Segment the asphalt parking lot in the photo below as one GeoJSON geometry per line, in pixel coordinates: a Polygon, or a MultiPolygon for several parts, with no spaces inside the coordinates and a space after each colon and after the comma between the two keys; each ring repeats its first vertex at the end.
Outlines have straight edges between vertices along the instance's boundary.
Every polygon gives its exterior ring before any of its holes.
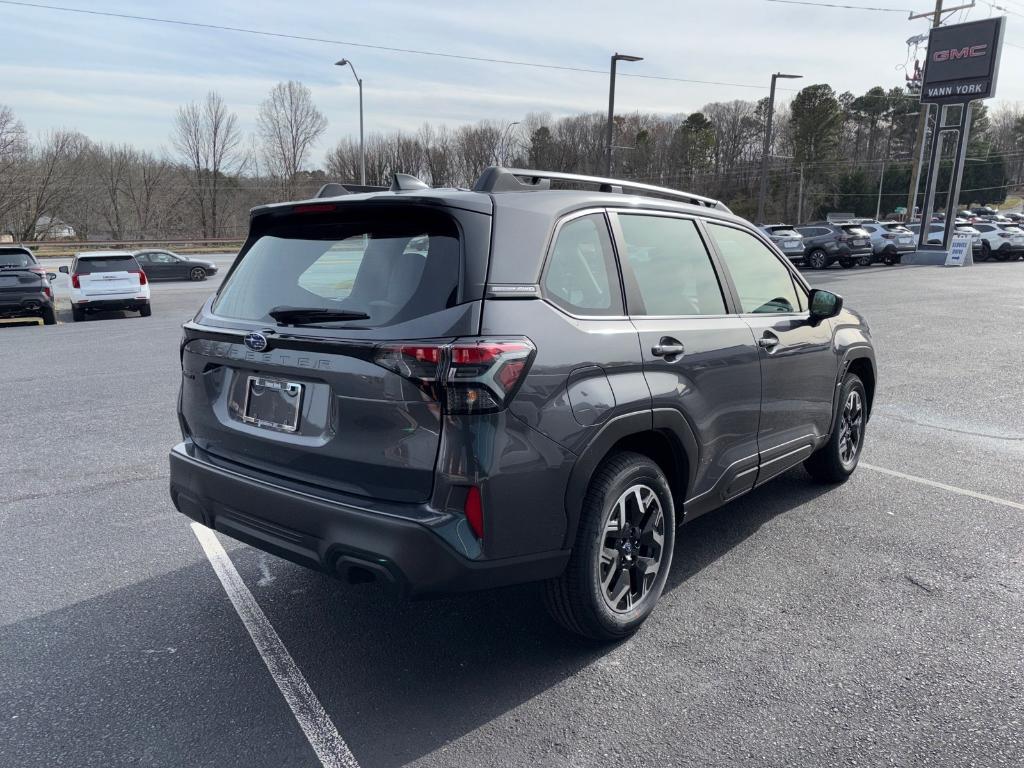
{"type": "MultiPolygon", "coordinates": [[[[882,267],[810,274],[811,283],[839,292],[870,321],[878,353],[879,387],[860,470],[841,488],[818,487],[799,469],[681,530],[667,590],[656,613],[633,639],[611,648],[587,645],[562,632],[546,617],[534,586],[418,603],[395,602],[373,586],[354,588],[220,537],[239,573],[359,766],[948,766],[1024,765],[1024,468],[1024,263],[987,263],[968,268],[882,267]]],[[[0,766],[321,766],[186,520],[173,510],[167,494],[167,449],[180,438],[175,415],[180,327],[218,283],[208,282],[153,285],[153,317],[127,314],[49,327],[0,328],[2,426],[0,508],[4,577],[0,586],[0,766]]]]}

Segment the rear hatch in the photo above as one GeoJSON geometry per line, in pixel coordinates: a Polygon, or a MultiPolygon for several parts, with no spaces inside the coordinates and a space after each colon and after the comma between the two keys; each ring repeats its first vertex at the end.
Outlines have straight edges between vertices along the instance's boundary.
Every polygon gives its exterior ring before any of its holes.
{"type": "Polygon", "coordinates": [[[106,297],[137,294],[141,286],[146,283],[146,278],[139,264],[131,254],[97,257],[79,257],[72,280],[76,287],[80,288],[84,297],[91,299],[101,299],[106,297]]]}
{"type": "Polygon", "coordinates": [[[5,266],[0,258],[0,311],[9,311],[13,308],[38,308],[44,300],[44,293],[49,295],[49,284],[45,276],[26,268],[5,266]]]}
{"type": "Polygon", "coordinates": [[[448,342],[479,332],[482,286],[490,233],[490,215],[433,206],[340,203],[297,206],[255,217],[248,240],[216,297],[186,326],[182,352],[182,427],[198,447],[217,458],[319,488],[385,500],[411,502],[429,499],[444,419],[436,379],[448,342]]]}
{"type": "Polygon", "coordinates": [[[845,240],[850,247],[854,249],[862,249],[870,246],[870,235],[868,231],[859,225],[843,225],[841,228],[845,234],[845,240]]]}

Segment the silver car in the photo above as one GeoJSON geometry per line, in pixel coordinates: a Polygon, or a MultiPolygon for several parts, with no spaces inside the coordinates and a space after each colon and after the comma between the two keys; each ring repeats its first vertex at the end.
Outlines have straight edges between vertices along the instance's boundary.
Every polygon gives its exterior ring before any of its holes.
{"type": "Polygon", "coordinates": [[[916,248],[916,239],[914,233],[901,222],[891,221],[879,222],[875,221],[861,224],[863,228],[869,232],[874,255],[876,261],[882,261],[887,265],[898,264],[903,253],[913,252],[916,248]]]}
{"type": "Polygon", "coordinates": [[[772,242],[793,262],[803,262],[805,255],[805,248],[803,238],[793,225],[783,224],[762,225],[760,229],[771,238],[772,242]]]}

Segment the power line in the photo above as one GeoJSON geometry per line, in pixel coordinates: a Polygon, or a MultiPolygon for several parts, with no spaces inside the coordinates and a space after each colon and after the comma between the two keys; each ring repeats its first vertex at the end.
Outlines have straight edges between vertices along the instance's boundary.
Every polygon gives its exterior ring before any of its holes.
{"type": "MultiPolygon", "coordinates": [[[[167,18],[94,10],[12,0],[0,0],[0,4],[61,12],[198,28],[293,40],[392,52],[495,64],[595,74],[607,76],[608,71],[604,70],[547,63],[456,54],[422,49],[405,48],[301,35],[167,18]]],[[[618,76],[655,80],[767,90],[770,86],[757,84],[704,80],[661,75],[649,75],[620,72],[618,76]]]]}
{"type": "Polygon", "coordinates": [[[820,7],[851,10],[882,12],[911,13],[910,9],[900,8],[893,8],[873,7],[821,2],[813,2],[809,0],[764,0],[768,2],[796,5],[820,7]]]}

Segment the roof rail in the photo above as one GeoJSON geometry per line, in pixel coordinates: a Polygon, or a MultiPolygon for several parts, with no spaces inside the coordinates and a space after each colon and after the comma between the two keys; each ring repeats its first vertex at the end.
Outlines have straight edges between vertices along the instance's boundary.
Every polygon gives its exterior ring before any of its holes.
{"type": "Polygon", "coordinates": [[[721,201],[679,190],[623,180],[559,172],[491,166],[484,170],[473,187],[473,191],[484,192],[525,191],[545,190],[550,189],[551,181],[561,181],[582,184],[596,185],[601,192],[620,193],[627,191],[663,197],[681,202],[713,208],[727,212],[731,212],[721,201]]]}

